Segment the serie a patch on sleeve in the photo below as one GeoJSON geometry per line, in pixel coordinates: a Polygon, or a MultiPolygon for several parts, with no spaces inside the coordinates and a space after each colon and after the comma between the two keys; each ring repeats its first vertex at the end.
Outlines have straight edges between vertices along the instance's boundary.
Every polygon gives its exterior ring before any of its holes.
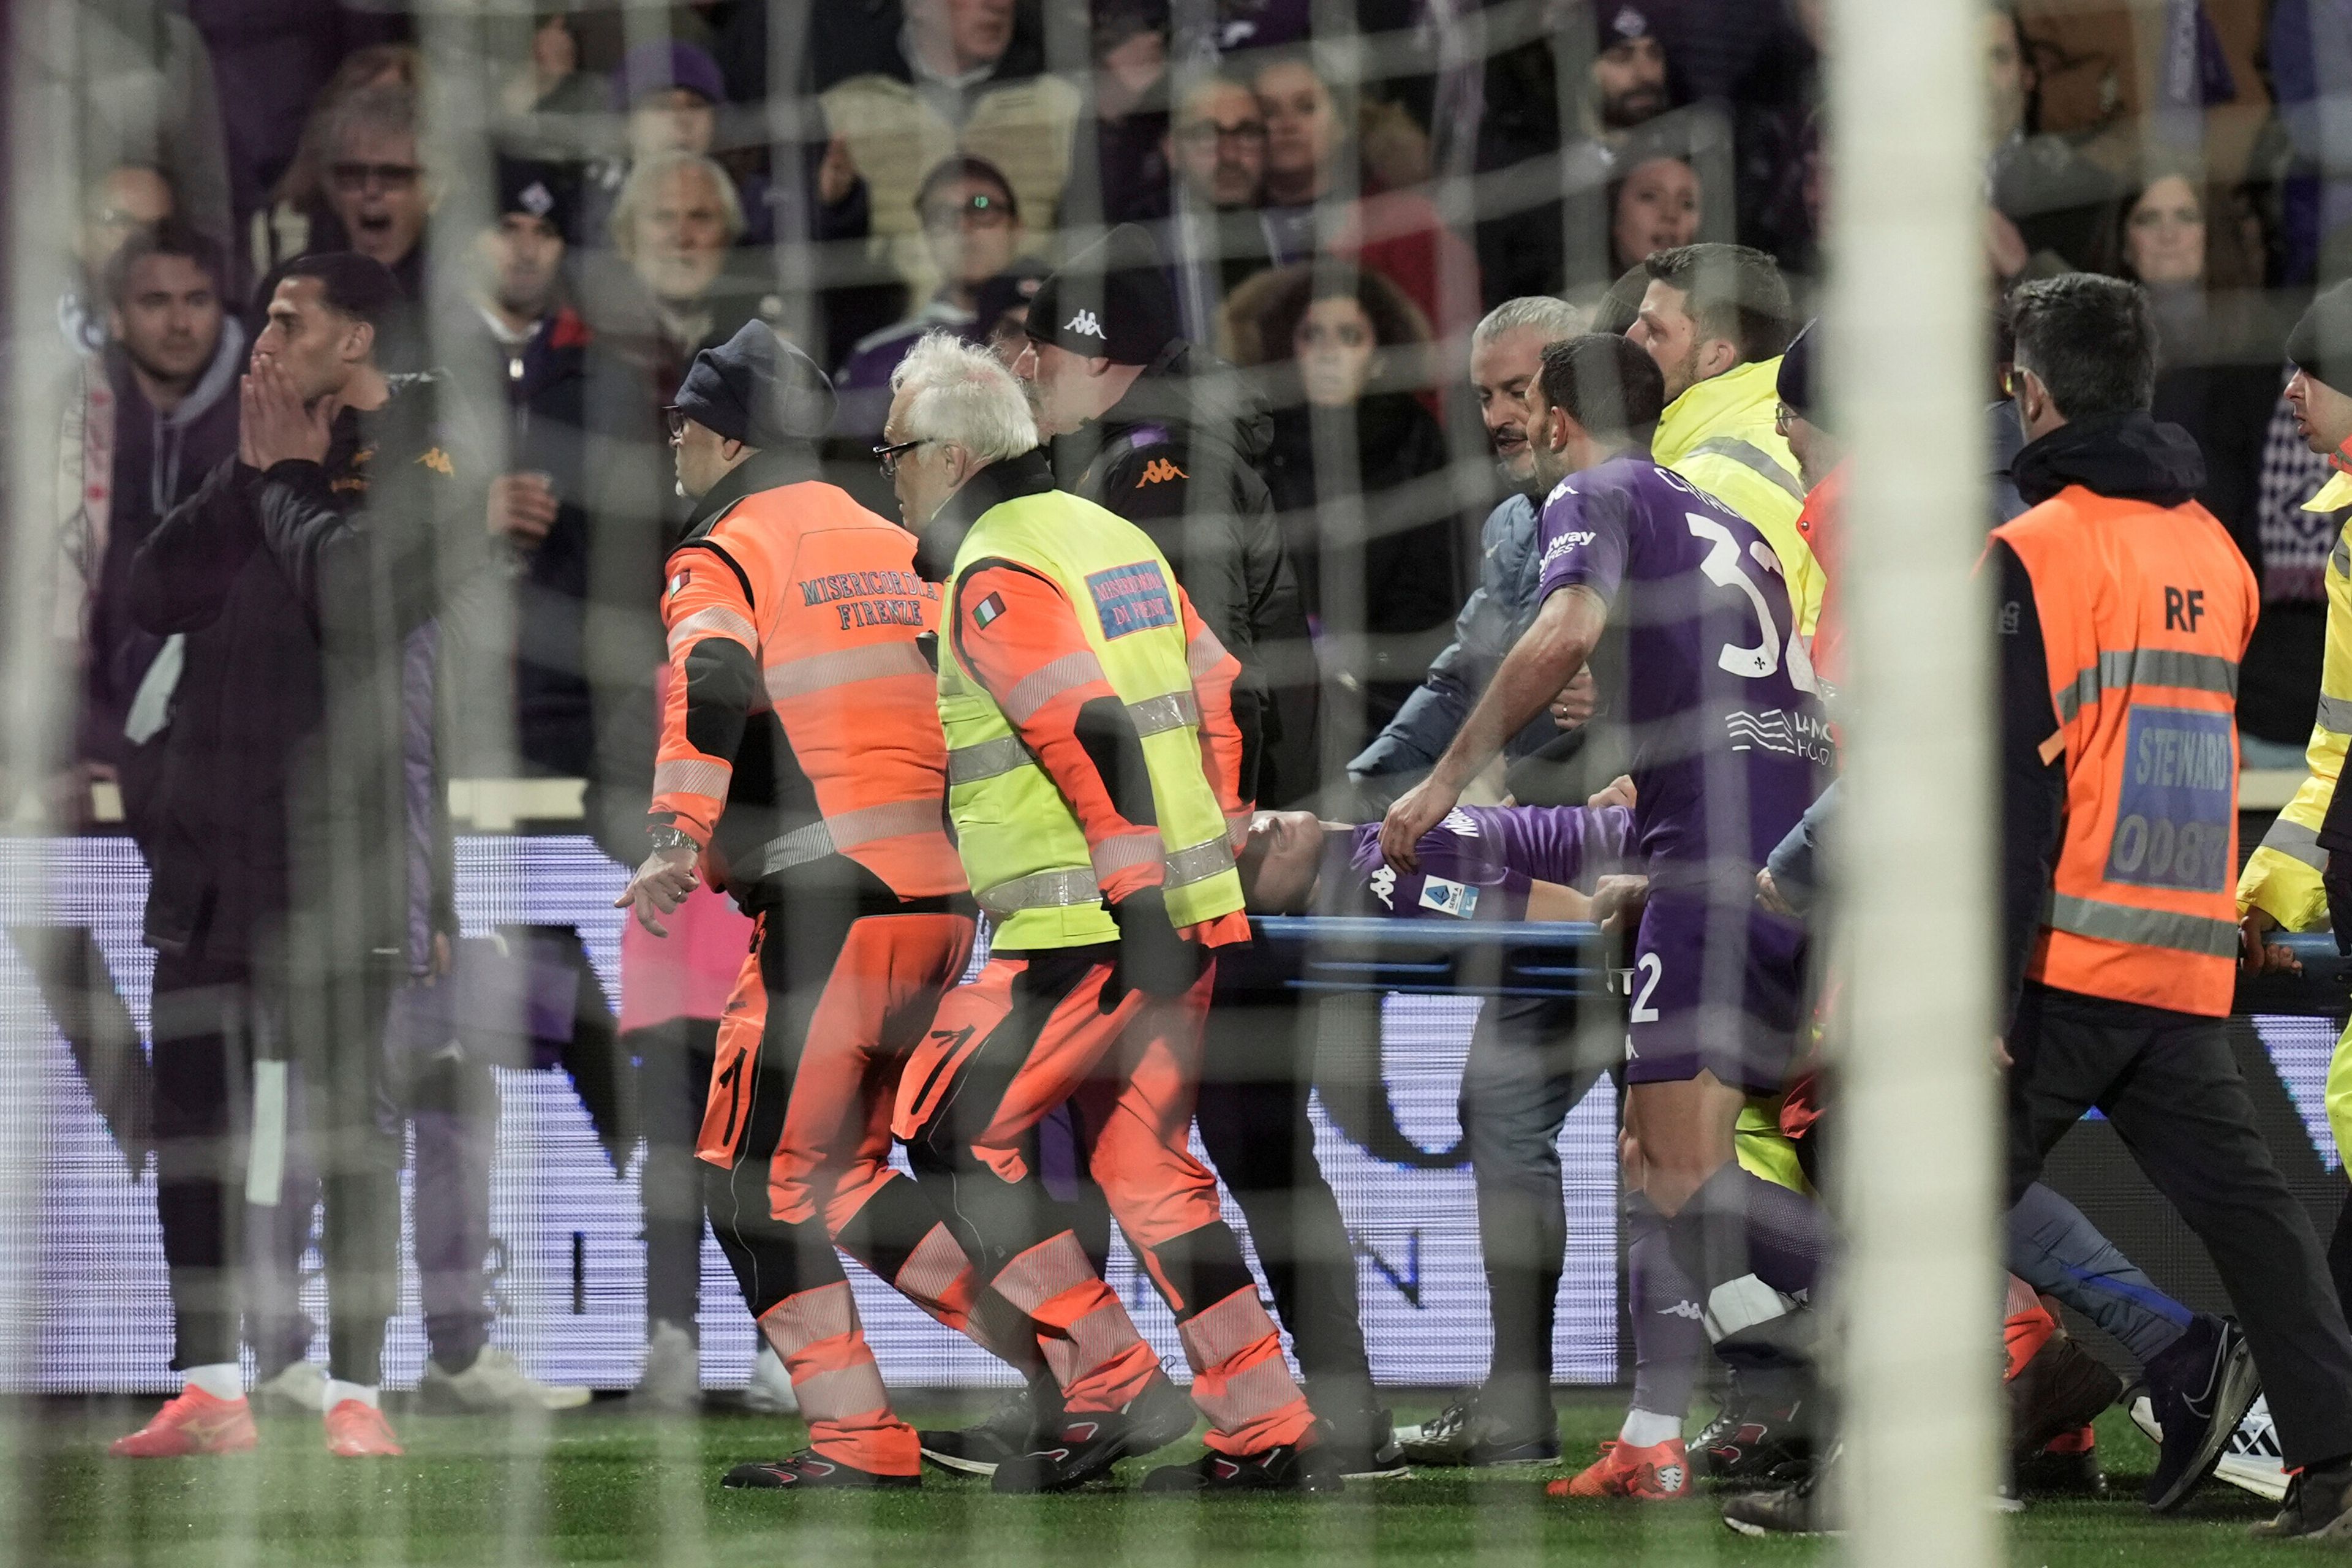
{"type": "Polygon", "coordinates": [[[1473,917],[1480,889],[1476,887],[1436,877],[1426,877],[1418,900],[1420,906],[1444,915],[1465,920],[1473,917]]]}
{"type": "Polygon", "coordinates": [[[991,593],[975,606],[972,614],[975,626],[981,629],[985,629],[1004,614],[1005,606],[999,594],[991,593]]]}
{"type": "Polygon", "coordinates": [[[1174,599],[1157,562],[1145,561],[1089,574],[1087,580],[1105,637],[1112,639],[1141,630],[1177,625],[1174,599]]]}

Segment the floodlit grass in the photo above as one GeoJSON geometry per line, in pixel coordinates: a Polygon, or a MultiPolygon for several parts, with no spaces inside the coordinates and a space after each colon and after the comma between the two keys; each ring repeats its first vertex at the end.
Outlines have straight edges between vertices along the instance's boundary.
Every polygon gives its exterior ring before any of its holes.
{"type": "MultiPolygon", "coordinates": [[[[15,1408],[25,1452],[11,1502],[16,1529],[5,1560],[26,1563],[247,1564],[572,1563],[725,1564],[729,1568],[1171,1568],[1194,1563],[1408,1564],[1797,1563],[1831,1560],[1820,1543],[1738,1538],[1706,1505],[1634,1508],[1549,1502],[1532,1473],[1423,1472],[1408,1480],[1360,1485],[1339,1499],[1198,1500],[1098,1492],[1047,1499],[997,1499],[980,1482],[928,1475],[921,1493],[790,1498],[722,1491],[717,1481],[729,1465],[788,1451],[803,1439],[799,1424],[728,1412],[688,1422],[651,1417],[614,1401],[530,1426],[395,1412],[407,1458],[367,1462],[329,1459],[310,1422],[266,1421],[260,1453],[230,1459],[120,1462],[104,1457],[105,1441],[143,1419],[153,1402],[29,1402],[15,1408]]],[[[2015,1564],[2126,1563],[2133,1566],[2294,1560],[2305,1554],[2247,1541],[2244,1527],[2268,1511],[2258,1500],[2214,1482],[2177,1519],[2155,1520],[2136,1500],[2151,1450],[2116,1411],[2100,1427],[2117,1495],[2106,1503],[2038,1503],[2010,1525],[2015,1564]]],[[[1619,1407],[1612,1398],[1562,1399],[1562,1432],[1576,1464],[1612,1428],[1619,1407]]],[[[966,1419],[970,1409],[908,1401],[916,1419],[966,1419]]],[[[1152,1464],[1197,1453],[1189,1447],[1120,1468],[1129,1487],[1152,1464]]]]}

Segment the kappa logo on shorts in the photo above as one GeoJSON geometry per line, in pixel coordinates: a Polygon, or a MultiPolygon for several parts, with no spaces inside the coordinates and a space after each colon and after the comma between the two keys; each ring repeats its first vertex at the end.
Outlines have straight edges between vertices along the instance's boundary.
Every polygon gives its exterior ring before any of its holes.
{"type": "Polygon", "coordinates": [[[1092,595],[1105,638],[1114,639],[1138,631],[1177,625],[1174,599],[1157,562],[1145,561],[1091,574],[1085,579],[1092,595]]]}
{"type": "Polygon", "coordinates": [[[1370,880],[1370,890],[1381,900],[1384,907],[1393,910],[1393,893],[1396,879],[1394,868],[1383,864],[1374,872],[1370,880]]]}
{"type": "Polygon", "coordinates": [[[1107,335],[1094,311],[1081,309],[1064,327],[1064,331],[1079,335],[1090,336],[1107,342],[1107,335]]]}

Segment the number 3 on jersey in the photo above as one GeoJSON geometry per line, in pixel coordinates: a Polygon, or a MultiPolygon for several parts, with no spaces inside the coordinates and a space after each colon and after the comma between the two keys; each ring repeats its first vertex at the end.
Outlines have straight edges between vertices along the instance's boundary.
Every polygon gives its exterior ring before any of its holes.
{"type": "MultiPolygon", "coordinates": [[[[1761,640],[1753,647],[1727,643],[1718,653],[1718,664],[1726,672],[1748,679],[1768,679],[1779,669],[1782,659],[1781,638],[1777,624],[1762,592],[1743,569],[1738,542],[1721,523],[1698,512],[1685,513],[1689,532],[1710,545],[1699,569],[1711,583],[1738,591],[1746,596],[1758,620],[1761,640]]],[[[1802,691],[1814,692],[1816,685],[1808,654],[1793,625],[1786,642],[1786,655],[1791,683],[1802,691]]],[[[1782,573],[1779,560],[1760,541],[1754,548],[1758,563],[1778,574],[1782,573]]]]}

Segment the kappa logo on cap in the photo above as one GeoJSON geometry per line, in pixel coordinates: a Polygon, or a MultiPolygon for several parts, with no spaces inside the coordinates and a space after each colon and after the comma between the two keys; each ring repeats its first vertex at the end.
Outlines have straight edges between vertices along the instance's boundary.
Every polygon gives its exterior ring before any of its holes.
{"type": "Polygon", "coordinates": [[[1107,341],[1107,335],[1094,311],[1081,309],[1064,327],[1063,331],[1107,341]]]}
{"type": "Polygon", "coordinates": [[[1620,37],[1629,39],[1643,37],[1647,31],[1647,18],[1631,5],[1621,7],[1612,23],[1612,31],[1620,37]]]}
{"type": "Polygon", "coordinates": [[[519,193],[517,197],[518,205],[536,217],[546,218],[555,206],[554,196],[542,181],[534,180],[519,193]]]}

